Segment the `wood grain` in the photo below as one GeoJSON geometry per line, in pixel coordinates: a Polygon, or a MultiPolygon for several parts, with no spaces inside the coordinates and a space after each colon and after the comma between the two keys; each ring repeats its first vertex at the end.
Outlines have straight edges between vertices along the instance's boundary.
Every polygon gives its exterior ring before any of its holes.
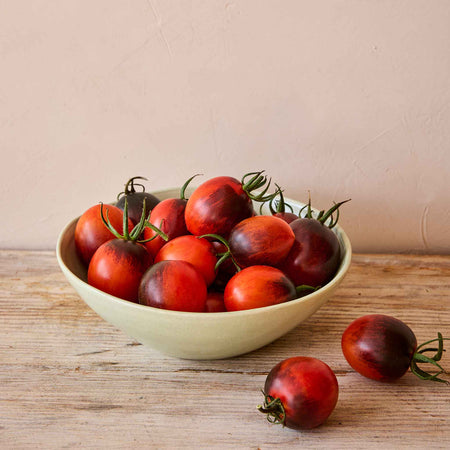
{"type": "MultiPolygon", "coordinates": [[[[282,338],[260,350],[233,359],[214,361],[189,361],[168,357],[137,343],[101,319],[86,306],[66,281],[59,269],[53,252],[4,251],[0,253],[0,448],[246,448],[250,449],[311,448],[450,448],[450,387],[439,383],[422,382],[409,373],[396,383],[386,384],[368,380],[355,373],[347,364],[340,351],[340,336],[350,321],[364,314],[374,312],[391,314],[404,321],[414,330],[419,341],[435,338],[437,330],[450,338],[450,256],[382,255],[355,255],[348,276],[331,301],[306,322],[282,338]],[[261,389],[269,369],[281,359],[296,355],[314,356],[326,362],[337,374],[341,395],[336,409],[324,426],[308,432],[298,432],[269,424],[255,408],[262,400],[261,389]]],[[[445,355],[442,363],[450,370],[450,357],[445,355]]]]}

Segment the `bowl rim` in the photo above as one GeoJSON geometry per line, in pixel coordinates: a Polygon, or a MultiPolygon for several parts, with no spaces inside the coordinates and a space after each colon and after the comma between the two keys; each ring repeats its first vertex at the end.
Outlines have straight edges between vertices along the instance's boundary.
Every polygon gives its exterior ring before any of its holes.
{"type": "MultiPolygon", "coordinates": [[[[126,307],[133,308],[145,312],[153,311],[156,314],[170,315],[182,317],[220,317],[222,318],[261,314],[268,311],[287,309],[294,304],[312,301],[317,297],[322,297],[326,291],[332,290],[339,285],[347,272],[351,264],[352,254],[352,248],[350,240],[342,227],[338,223],[334,226],[333,230],[337,231],[338,238],[340,239],[341,250],[345,250],[338,269],[334,277],[326,284],[316,291],[306,295],[283,303],[245,310],[217,312],[194,312],[171,310],[144,305],[116,297],[90,285],[74,273],[65,263],[62,253],[62,243],[67,232],[79,219],[81,215],[67,222],[60,232],[57,239],[56,250],[56,257],[59,265],[66,277],[70,279],[75,283],[81,283],[85,288],[90,290],[119,305],[126,307]]],[[[149,192],[154,195],[166,193],[180,188],[167,189],[149,192]]],[[[302,206],[305,205],[303,203],[289,198],[285,198],[286,201],[292,201],[302,206]]]]}

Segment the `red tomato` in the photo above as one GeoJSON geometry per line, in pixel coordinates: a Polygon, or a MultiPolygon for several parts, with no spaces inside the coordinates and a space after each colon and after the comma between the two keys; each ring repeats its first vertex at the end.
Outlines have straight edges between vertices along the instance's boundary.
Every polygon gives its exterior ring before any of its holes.
{"type": "Polygon", "coordinates": [[[193,235],[216,234],[227,237],[232,228],[243,219],[251,217],[254,213],[252,200],[264,202],[274,196],[265,196],[265,190],[260,195],[254,195],[252,191],[260,188],[266,184],[266,177],[262,175],[262,172],[245,174],[241,182],[234,178],[226,176],[220,176],[208,180],[195,189],[188,201],[186,206],[185,217],[187,228],[193,235]],[[250,180],[246,182],[247,176],[253,176],[250,180]]]}
{"type": "Polygon", "coordinates": [[[292,282],[279,270],[271,266],[255,265],[243,269],[233,276],[226,286],[224,293],[224,300],[227,311],[231,311],[244,310],[273,305],[288,301],[296,298],[296,289],[292,282]]]}
{"type": "Polygon", "coordinates": [[[155,262],[167,260],[182,260],[190,263],[202,274],[208,287],[214,280],[216,275],[215,268],[217,261],[216,253],[213,244],[205,238],[201,238],[190,235],[185,235],[174,238],[165,244],[158,253],[155,258],[155,262]]]}
{"type": "Polygon", "coordinates": [[[422,379],[443,382],[447,382],[437,377],[445,370],[438,363],[444,351],[442,334],[438,333],[438,338],[424,343],[418,346],[416,337],[412,330],[403,322],[393,317],[380,314],[371,314],[359,318],[352,322],[343,333],[341,344],[344,356],[353,369],[368,378],[380,381],[392,381],[402,377],[410,367],[413,374],[422,379]],[[417,363],[429,363],[441,371],[431,375],[418,367],[417,363]],[[426,347],[433,342],[438,342],[438,349],[426,347]],[[425,352],[437,352],[433,357],[425,356],[425,352]]]}
{"type": "MultiPolygon", "coordinates": [[[[87,266],[95,252],[103,243],[115,238],[102,221],[101,216],[101,204],[90,207],[80,218],[77,223],[74,236],[76,248],[79,255],[87,266]]],[[[112,205],[103,205],[105,215],[108,211],[108,216],[112,225],[119,233],[123,233],[123,211],[112,205]]],[[[129,229],[133,229],[133,223],[129,218],[128,223],[129,229]]]]}
{"type": "Polygon", "coordinates": [[[328,365],[315,358],[298,356],[285,359],[274,366],[267,376],[264,389],[265,399],[265,405],[257,407],[260,411],[266,414],[269,421],[273,423],[281,423],[291,429],[312,429],[324,423],[334,410],[337,403],[339,391],[338,383],[335,374],[328,365]]]}
{"type": "Polygon", "coordinates": [[[212,292],[208,292],[206,302],[205,308],[205,312],[225,312],[226,310],[224,303],[224,298],[223,293],[219,292],[211,291],[212,292]]]}
{"type": "MultiPolygon", "coordinates": [[[[153,209],[150,215],[149,222],[160,229],[168,236],[169,240],[176,238],[176,237],[188,234],[185,222],[184,215],[187,200],[179,198],[164,199],[157,205],[153,209]]],[[[155,256],[165,243],[164,239],[157,235],[155,238],[149,241],[144,244],[150,253],[155,256]]],[[[147,226],[144,230],[144,240],[149,239],[156,235],[156,232],[147,226]]]]}
{"type": "Polygon", "coordinates": [[[293,230],[286,222],[279,218],[272,216],[254,216],[244,220],[237,224],[231,231],[229,238],[229,244],[232,255],[241,267],[245,267],[253,265],[269,265],[274,266],[281,262],[288,254],[294,242],[295,238],[293,230]]]}
{"type": "Polygon", "coordinates": [[[160,261],[149,268],[142,278],[139,290],[139,302],[144,305],[171,310],[195,312],[204,312],[205,308],[207,293],[207,287],[203,276],[195,269],[193,265],[185,261],[173,260],[167,261],[160,261]]]}
{"type": "Polygon", "coordinates": [[[93,286],[107,293],[126,300],[137,302],[138,298],[138,290],[141,279],[144,273],[152,263],[152,259],[144,246],[135,242],[119,239],[113,239],[101,245],[94,254],[88,268],[88,283],[93,286]]]}

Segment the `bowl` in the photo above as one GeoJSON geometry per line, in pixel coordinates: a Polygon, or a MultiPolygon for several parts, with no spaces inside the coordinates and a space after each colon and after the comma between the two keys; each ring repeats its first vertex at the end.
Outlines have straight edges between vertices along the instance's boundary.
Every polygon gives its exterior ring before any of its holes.
{"type": "MultiPolygon", "coordinates": [[[[165,310],[129,302],[100,291],[87,283],[87,270],[77,255],[74,239],[74,233],[78,217],[66,225],[58,237],[56,253],[58,262],[64,275],[85,303],[101,317],[137,341],[167,355],[184,359],[206,360],[230,358],[256,350],[283,336],[307,319],[329,300],[343,279],[351,263],[351,243],[342,228],[337,224],[333,229],[341,244],[341,262],[337,272],[330,282],[316,291],[300,298],[281,304],[243,311],[208,313],[199,313],[165,310]]],[[[179,197],[179,189],[170,189],[151,193],[161,199],[179,197]]],[[[286,202],[293,206],[295,213],[305,204],[286,198],[286,202]]],[[[262,213],[270,213],[263,209],[262,213]]]]}

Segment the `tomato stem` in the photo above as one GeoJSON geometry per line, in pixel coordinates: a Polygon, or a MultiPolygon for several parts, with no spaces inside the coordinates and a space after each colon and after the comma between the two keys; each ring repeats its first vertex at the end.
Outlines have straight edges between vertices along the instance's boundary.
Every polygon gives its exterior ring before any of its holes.
{"type": "Polygon", "coordinates": [[[441,333],[438,331],[438,337],[434,339],[425,342],[418,346],[412,358],[410,366],[411,372],[418,377],[423,380],[442,382],[450,385],[450,382],[439,377],[439,375],[449,373],[437,362],[440,361],[445,350],[443,340],[450,340],[450,338],[443,338],[441,333]],[[439,369],[438,373],[432,374],[418,367],[418,363],[427,363],[431,364],[439,369]],[[434,342],[438,342],[438,348],[423,348],[427,345],[434,342]],[[436,352],[434,356],[428,356],[424,354],[428,352],[436,352]]]}
{"type": "MultiPolygon", "coordinates": [[[[138,179],[142,179],[143,180],[148,181],[147,178],[140,176],[135,176],[128,180],[126,184],[125,185],[125,189],[124,191],[119,193],[117,197],[117,201],[123,194],[126,195],[132,194],[136,193],[134,180],[138,179]]],[[[138,186],[142,187],[142,192],[145,192],[145,188],[144,185],[140,184],[136,184],[136,186],[138,186]]]]}
{"type": "Polygon", "coordinates": [[[275,185],[277,188],[277,193],[279,197],[279,200],[275,202],[276,208],[276,210],[273,206],[273,203],[276,198],[275,196],[269,203],[269,209],[272,215],[279,213],[285,213],[287,208],[288,208],[291,213],[293,213],[293,208],[290,204],[286,203],[283,195],[283,191],[279,185],[275,183],[275,185]]]}
{"type": "Polygon", "coordinates": [[[244,175],[241,180],[242,188],[249,198],[257,202],[263,202],[272,201],[275,196],[278,195],[278,190],[274,193],[266,195],[271,183],[271,179],[267,180],[267,176],[263,175],[264,171],[265,170],[257,172],[251,172],[244,175]],[[264,185],[265,186],[263,190],[256,194],[251,193],[258,189],[262,189],[264,185]],[[246,181],[249,176],[251,176],[250,180],[246,181]]]}
{"type": "Polygon", "coordinates": [[[241,268],[236,261],[233,256],[228,242],[226,239],[221,236],[217,234],[205,234],[197,237],[200,238],[206,238],[208,237],[216,240],[223,244],[226,247],[227,251],[221,254],[215,266],[215,270],[217,270],[222,263],[227,259],[230,258],[234,265],[237,271],[241,271],[241,268]]]}
{"type": "Polygon", "coordinates": [[[325,225],[325,222],[330,218],[330,223],[326,225],[331,229],[336,226],[339,218],[339,207],[343,204],[350,201],[351,199],[344,200],[338,203],[333,202],[333,206],[327,211],[322,210],[317,213],[316,217],[314,217],[313,212],[311,205],[311,197],[309,193],[308,203],[301,208],[298,214],[300,218],[314,219],[325,225]],[[303,217],[302,214],[306,208],[306,213],[303,217]],[[336,218],[333,217],[333,215],[336,211],[336,218]]]}
{"type": "Polygon", "coordinates": [[[286,418],[285,410],[283,404],[279,398],[275,398],[269,395],[266,395],[263,390],[264,400],[264,405],[258,405],[257,408],[260,412],[266,414],[267,420],[271,423],[277,424],[281,424],[285,427],[285,416],[286,418]]]}
{"type": "Polygon", "coordinates": [[[180,193],[180,199],[183,200],[187,200],[185,196],[185,192],[188,186],[193,179],[198,176],[203,175],[201,174],[195,174],[186,181],[181,188],[180,193]]]}

